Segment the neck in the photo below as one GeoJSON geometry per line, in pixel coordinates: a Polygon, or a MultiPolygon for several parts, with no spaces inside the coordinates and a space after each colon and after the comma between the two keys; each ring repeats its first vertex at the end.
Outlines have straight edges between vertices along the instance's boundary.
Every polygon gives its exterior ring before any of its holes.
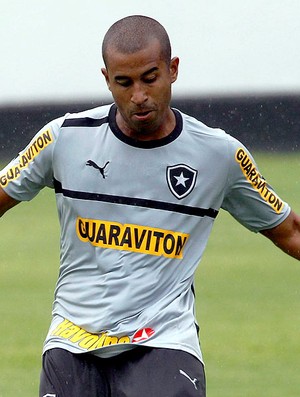
{"type": "Polygon", "coordinates": [[[153,125],[143,125],[131,127],[124,119],[119,110],[117,108],[116,122],[121,131],[127,136],[133,139],[142,141],[146,141],[157,140],[165,137],[169,135],[175,129],[176,123],[176,119],[174,114],[170,107],[168,108],[165,115],[162,119],[162,122],[159,124],[153,123],[153,125]]]}

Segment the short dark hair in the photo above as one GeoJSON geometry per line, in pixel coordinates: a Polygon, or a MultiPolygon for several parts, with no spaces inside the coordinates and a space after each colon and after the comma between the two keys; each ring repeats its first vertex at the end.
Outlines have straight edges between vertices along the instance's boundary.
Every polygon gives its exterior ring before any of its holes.
{"type": "Polygon", "coordinates": [[[169,65],[171,58],[171,47],[169,37],[164,27],[157,21],[149,17],[138,15],[133,15],[124,18],[114,23],[109,29],[104,37],[102,47],[102,56],[105,64],[107,67],[107,62],[108,48],[111,46],[123,53],[128,54],[142,50],[152,39],[157,39],[161,46],[161,58],[169,65]]]}

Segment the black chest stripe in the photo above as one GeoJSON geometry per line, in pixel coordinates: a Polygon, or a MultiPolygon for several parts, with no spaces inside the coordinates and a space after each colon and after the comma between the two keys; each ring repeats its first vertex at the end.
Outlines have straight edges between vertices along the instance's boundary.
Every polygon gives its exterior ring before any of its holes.
{"type": "Polygon", "coordinates": [[[111,195],[78,191],[64,189],[59,181],[55,180],[54,181],[55,192],[63,194],[66,197],[83,200],[104,202],[125,205],[141,207],[147,208],[167,211],[180,213],[190,215],[201,217],[207,216],[214,219],[218,216],[218,211],[210,208],[208,209],[201,208],[159,201],[146,199],[111,195]]]}
{"type": "Polygon", "coordinates": [[[66,119],[62,125],[62,127],[97,127],[102,125],[106,123],[108,123],[108,117],[105,117],[101,119],[94,119],[92,118],[87,117],[83,118],[80,118],[66,119]]]}

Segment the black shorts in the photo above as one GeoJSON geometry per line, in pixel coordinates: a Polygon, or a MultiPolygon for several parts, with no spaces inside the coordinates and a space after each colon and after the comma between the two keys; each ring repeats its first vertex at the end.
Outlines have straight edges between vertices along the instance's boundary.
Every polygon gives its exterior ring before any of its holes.
{"type": "Polygon", "coordinates": [[[43,357],[43,365],[40,384],[40,397],[174,397],[205,397],[205,375],[202,363],[192,355],[182,351],[169,349],[137,347],[133,350],[111,358],[100,358],[90,354],[74,354],[62,349],[53,349],[46,352],[43,357]]]}

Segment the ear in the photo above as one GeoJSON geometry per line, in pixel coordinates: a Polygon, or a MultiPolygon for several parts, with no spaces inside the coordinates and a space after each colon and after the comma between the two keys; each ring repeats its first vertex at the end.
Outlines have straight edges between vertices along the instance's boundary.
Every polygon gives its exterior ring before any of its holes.
{"type": "Polygon", "coordinates": [[[102,67],[101,71],[105,79],[109,90],[110,90],[109,74],[108,73],[107,69],[103,68],[102,67]]]}
{"type": "Polygon", "coordinates": [[[174,83],[177,79],[178,75],[179,63],[179,58],[177,57],[175,57],[171,59],[170,64],[170,72],[171,82],[174,83]]]}

